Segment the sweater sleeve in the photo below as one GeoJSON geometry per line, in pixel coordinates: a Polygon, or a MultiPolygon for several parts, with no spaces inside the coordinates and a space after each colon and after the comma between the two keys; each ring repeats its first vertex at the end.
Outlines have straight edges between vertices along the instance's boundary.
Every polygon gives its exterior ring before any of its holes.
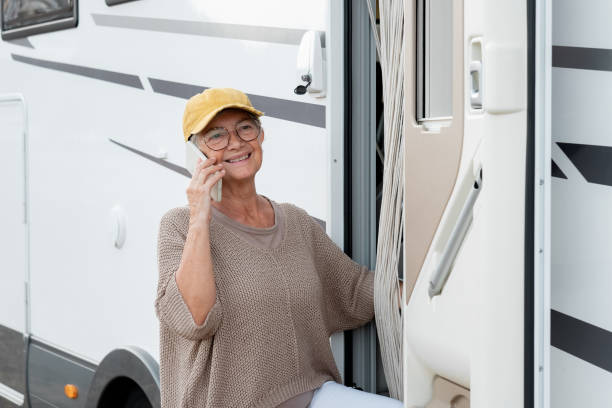
{"type": "Polygon", "coordinates": [[[328,322],[330,333],[352,329],[362,326],[374,318],[374,272],[354,261],[341,250],[331,239],[318,223],[312,217],[308,216],[316,268],[322,281],[324,296],[326,302],[328,322]]]}
{"type": "Polygon", "coordinates": [[[222,308],[217,294],[216,301],[201,326],[196,324],[183,298],[177,285],[175,273],[178,269],[181,261],[186,235],[180,232],[172,218],[172,209],[161,218],[158,239],[158,258],[159,276],[157,294],[155,302],[155,311],[160,322],[179,335],[191,340],[200,340],[208,338],[214,335],[222,320],[222,308]]]}

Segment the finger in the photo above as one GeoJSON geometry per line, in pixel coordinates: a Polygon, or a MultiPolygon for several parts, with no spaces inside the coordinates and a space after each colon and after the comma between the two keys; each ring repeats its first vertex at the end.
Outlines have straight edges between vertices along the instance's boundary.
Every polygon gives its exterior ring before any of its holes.
{"type": "Polygon", "coordinates": [[[196,170],[198,170],[209,166],[215,163],[216,162],[216,158],[214,157],[203,160],[199,157],[198,158],[198,163],[196,166],[196,170]]]}
{"type": "Polygon", "coordinates": [[[199,169],[199,172],[206,172],[210,171],[210,169],[218,169],[221,164],[216,164],[213,162],[209,163],[207,163],[199,169]]]}
{"type": "Polygon", "coordinates": [[[196,180],[196,185],[201,185],[208,179],[210,175],[216,172],[221,170],[224,166],[220,164],[218,165],[214,165],[201,169],[196,180]]]}
{"type": "Polygon", "coordinates": [[[210,158],[206,160],[202,160],[202,158],[201,157],[197,157],[197,161],[193,172],[191,181],[192,181],[194,185],[197,185],[197,181],[198,175],[202,169],[214,163],[216,159],[214,158],[210,158]]]}
{"type": "Polygon", "coordinates": [[[209,190],[208,191],[212,190],[213,186],[225,175],[225,169],[222,169],[217,172],[213,174],[208,177],[204,184],[205,189],[209,190]]]}
{"type": "Polygon", "coordinates": [[[205,169],[201,169],[195,172],[194,173],[187,188],[187,194],[196,196],[201,195],[204,183],[210,172],[215,170],[216,165],[205,169]]]}
{"type": "Polygon", "coordinates": [[[218,171],[224,167],[222,164],[214,164],[200,169],[200,174],[205,176],[203,177],[206,178],[206,176],[217,171],[218,171]]]}
{"type": "Polygon", "coordinates": [[[217,158],[210,158],[204,161],[198,156],[198,162],[192,175],[192,179],[190,185],[196,186],[202,184],[204,178],[200,177],[202,170],[214,164],[217,158]]]}
{"type": "Polygon", "coordinates": [[[201,165],[197,167],[195,173],[198,174],[202,173],[205,169],[207,169],[211,167],[215,167],[214,163],[216,159],[212,158],[210,159],[208,159],[201,164],[201,165]]]}

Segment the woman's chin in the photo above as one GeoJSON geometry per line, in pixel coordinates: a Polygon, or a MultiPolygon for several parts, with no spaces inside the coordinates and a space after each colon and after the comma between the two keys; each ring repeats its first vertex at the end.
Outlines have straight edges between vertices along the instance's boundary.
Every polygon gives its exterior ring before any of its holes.
{"type": "Polygon", "coordinates": [[[237,171],[228,172],[226,169],[226,174],[223,178],[223,182],[243,182],[255,178],[255,172],[251,171],[244,171],[247,169],[241,169],[237,171]]]}

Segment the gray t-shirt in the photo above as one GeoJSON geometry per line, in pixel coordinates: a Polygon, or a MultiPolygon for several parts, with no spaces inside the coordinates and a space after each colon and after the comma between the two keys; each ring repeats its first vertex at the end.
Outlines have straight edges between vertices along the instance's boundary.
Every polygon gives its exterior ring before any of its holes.
{"type": "Polygon", "coordinates": [[[265,249],[270,249],[278,247],[283,237],[285,218],[278,204],[266,197],[271,204],[274,210],[275,222],[272,227],[264,228],[257,228],[243,224],[227,216],[213,206],[212,209],[212,215],[217,221],[254,246],[265,249]]]}
{"type": "MultiPolygon", "coordinates": [[[[237,235],[252,245],[261,248],[268,249],[277,248],[283,238],[284,226],[286,221],[283,213],[277,203],[265,197],[272,205],[274,212],[275,223],[272,227],[264,228],[257,228],[243,224],[225,215],[213,206],[212,209],[212,216],[220,223],[232,231],[237,235]]],[[[277,408],[304,408],[308,407],[315,391],[311,390],[297,395],[284,402],[277,406],[277,408]]]]}

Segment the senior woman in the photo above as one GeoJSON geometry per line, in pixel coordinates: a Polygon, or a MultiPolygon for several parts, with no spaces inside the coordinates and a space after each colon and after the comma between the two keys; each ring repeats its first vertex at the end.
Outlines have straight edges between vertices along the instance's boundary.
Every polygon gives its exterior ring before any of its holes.
{"type": "Polygon", "coordinates": [[[188,206],[170,209],[161,219],[158,242],[159,281],[155,309],[160,322],[160,362],[162,407],[329,407],[333,406],[370,407],[401,407],[399,401],[343,386],[331,352],[329,337],[332,333],[359,327],[373,319],[373,272],[355,263],[338,248],[314,219],[303,210],[291,204],[280,204],[256,192],[255,175],[262,165],[264,133],[258,117],[264,114],[254,108],[245,93],[227,88],[215,88],[194,96],[187,102],[183,122],[184,140],[194,141],[208,159],[199,160],[187,190],[188,206]],[[218,202],[211,200],[211,188],[222,179],[222,200],[218,202]]]}

